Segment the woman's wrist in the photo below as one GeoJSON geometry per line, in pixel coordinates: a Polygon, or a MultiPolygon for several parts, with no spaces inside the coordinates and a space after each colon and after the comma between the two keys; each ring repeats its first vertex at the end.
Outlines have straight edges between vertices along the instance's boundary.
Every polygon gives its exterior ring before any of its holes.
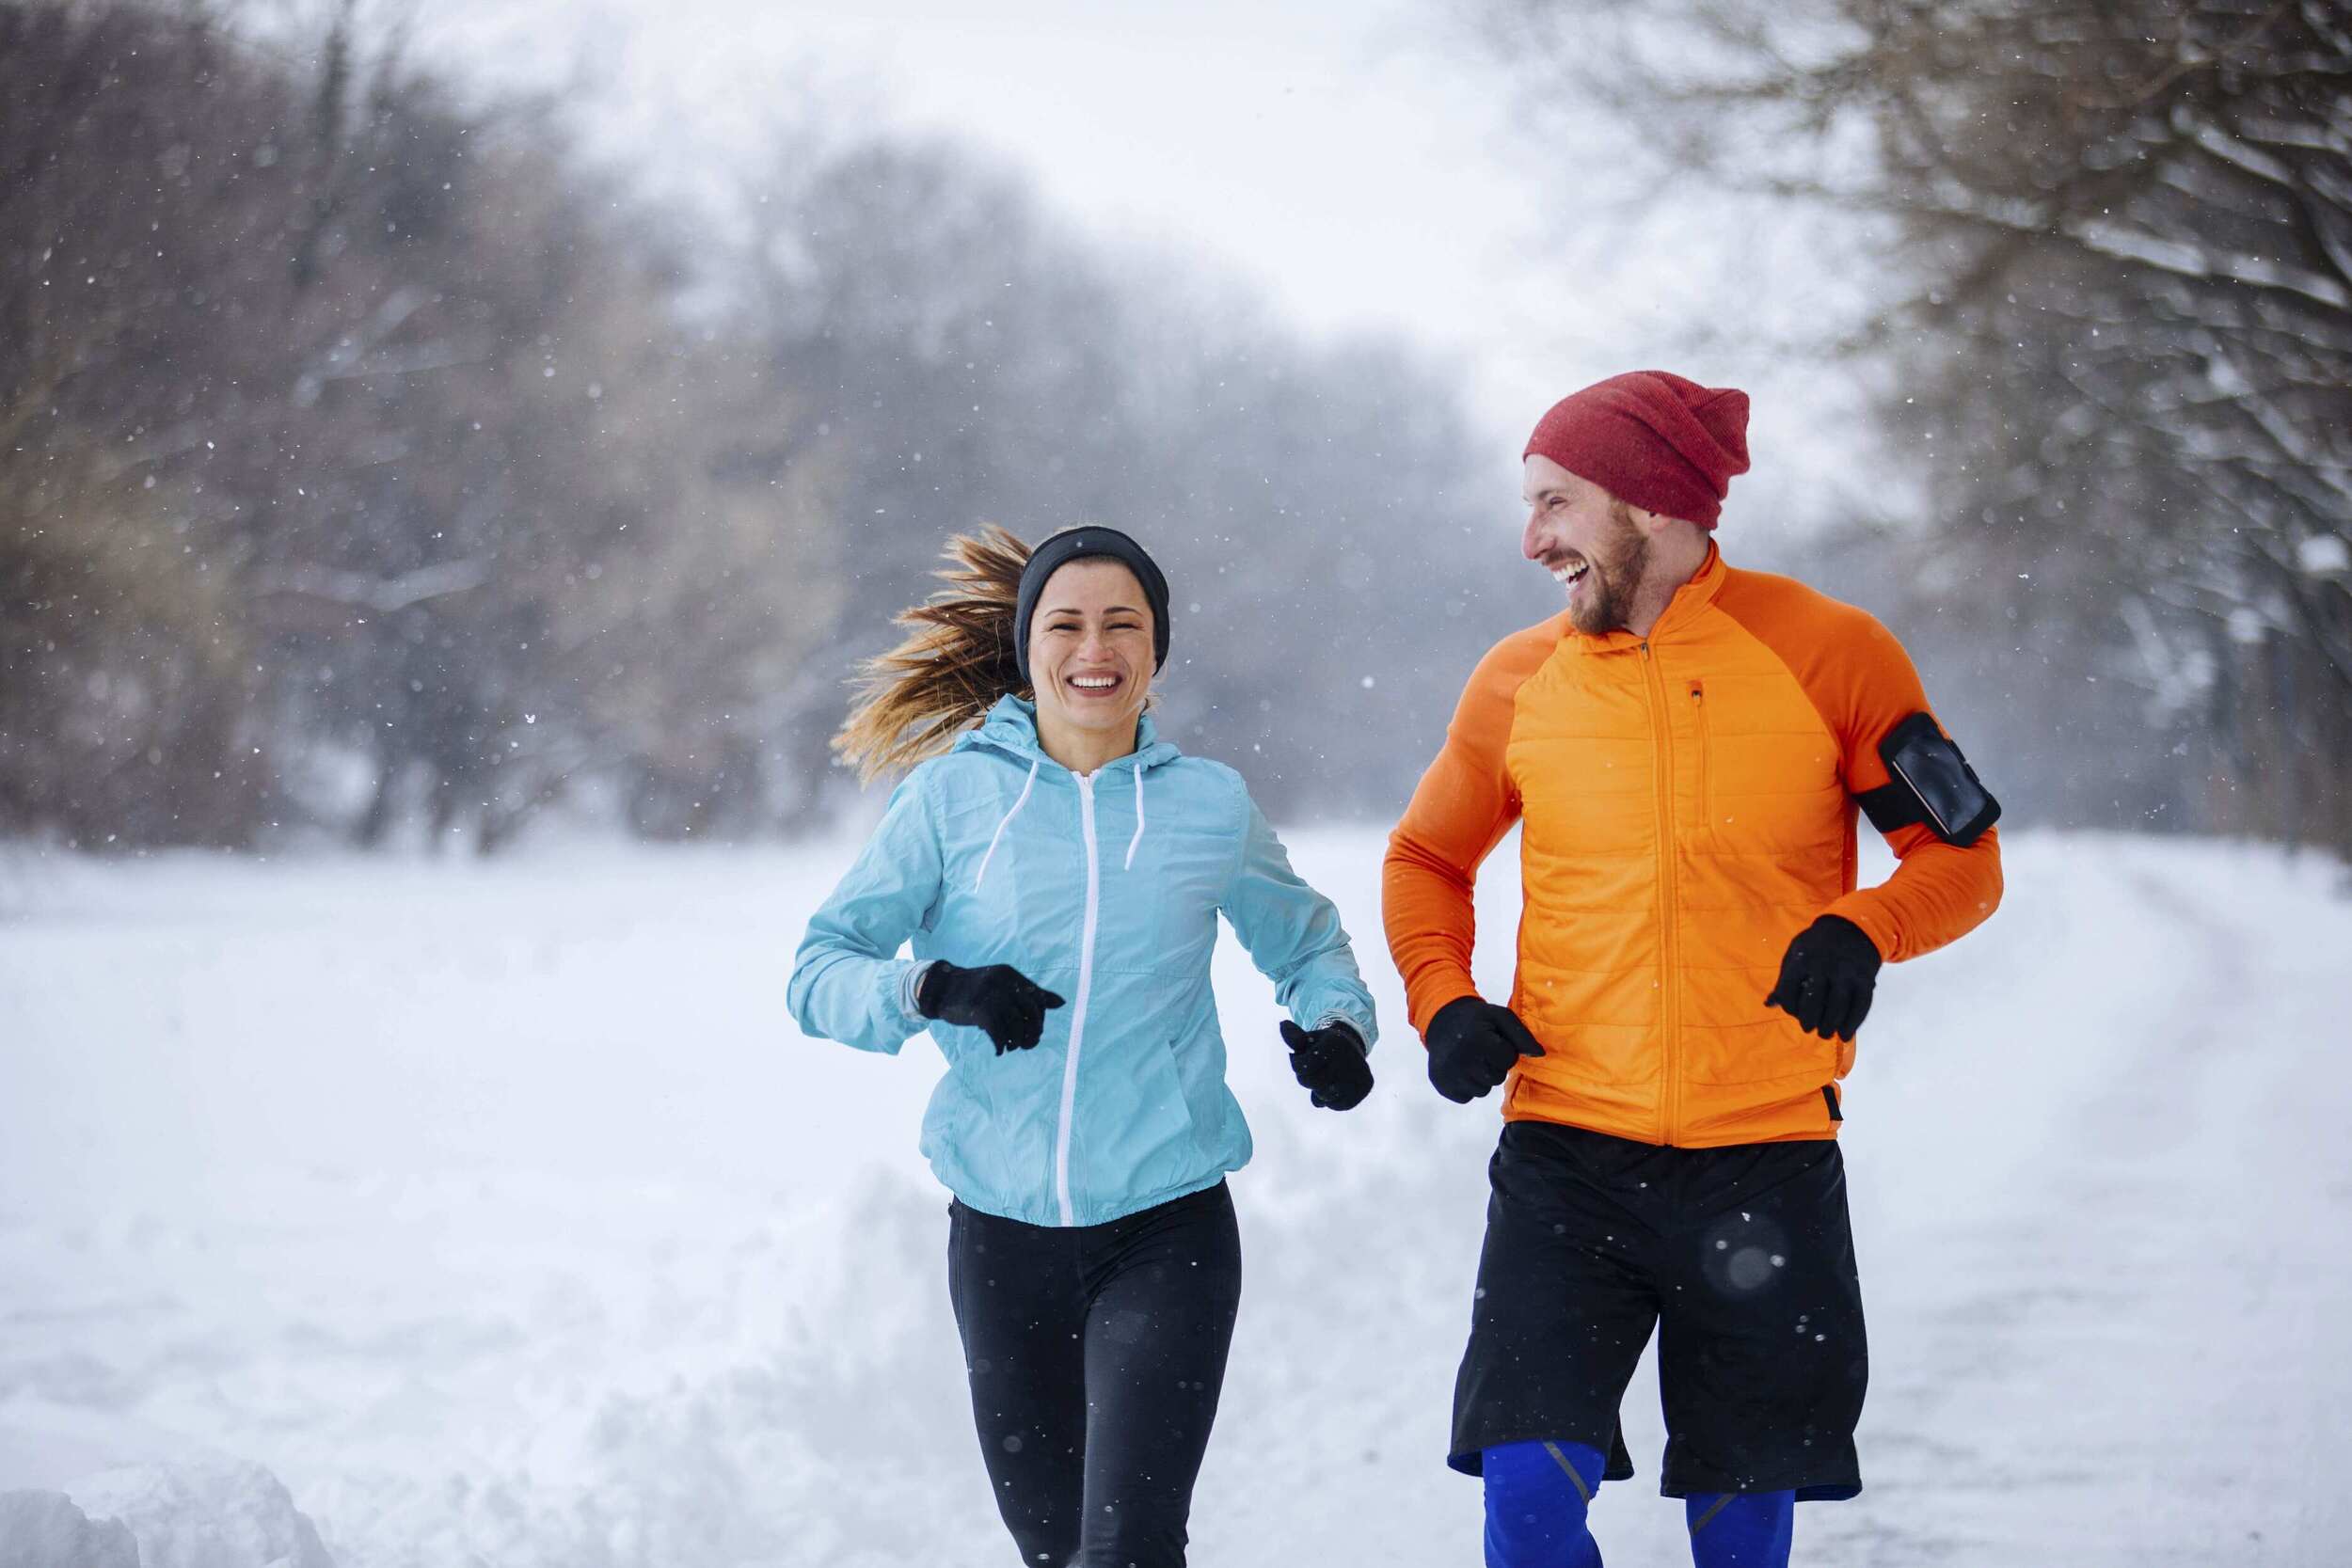
{"type": "Polygon", "coordinates": [[[1354,1044],[1359,1053],[1368,1056],[1369,1048],[1361,1032],[1353,1022],[1344,1015],[1337,1013],[1331,1013],[1324,1016],[1312,1028],[1316,1032],[1336,1027],[1343,1031],[1350,1043],[1354,1044]]]}
{"type": "Polygon", "coordinates": [[[940,960],[918,960],[911,963],[902,974],[900,985],[900,1006],[908,1017],[918,1019],[930,1019],[930,1015],[921,1005],[922,987],[940,960]]]}

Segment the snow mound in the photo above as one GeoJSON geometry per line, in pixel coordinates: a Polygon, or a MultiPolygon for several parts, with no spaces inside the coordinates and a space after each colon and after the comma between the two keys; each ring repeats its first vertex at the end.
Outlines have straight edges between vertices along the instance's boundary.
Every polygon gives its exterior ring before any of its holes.
{"type": "Polygon", "coordinates": [[[93,1520],[64,1494],[40,1491],[0,1492],[0,1568],[141,1568],[139,1552],[131,1529],[117,1520],[93,1520]]]}
{"type": "MultiPolygon", "coordinates": [[[[223,1459],[128,1466],[105,1471],[73,1488],[73,1500],[90,1518],[110,1520],[136,1540],[136,1550],[119,1559],[129,1568],[336,1568],[313,1523],[294,1506],[290,1491],[270,1471],[256,1464],[223,1459]]],[[[59,1563],[84,1568],[79,1560],[58,1559],[59,1563]]]]}

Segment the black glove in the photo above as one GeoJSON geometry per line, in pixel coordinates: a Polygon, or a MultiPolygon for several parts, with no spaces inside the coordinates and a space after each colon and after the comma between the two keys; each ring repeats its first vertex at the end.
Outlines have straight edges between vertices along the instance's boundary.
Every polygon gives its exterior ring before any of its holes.
{"type": "Polygon", "coordinates": [[[1883,958],[1870,939],[1857,927],[1839,916],[1822,915],[1793,939],[1783,958],[1776,987],[1765,1000],[1766,1006],[1778,1006],[1795,1018],[1803,1029],[1825,1038],[1851,1039],[1868,1012],[1883,958]]]}
{"type": "Polygon", "coordinates": [[[1464,996],[1442,1006],[1432,1019],[1426,1036],[1430,1082],[1448,1099],[1461,1104],[1482,1096],[1504,1081],[1517,1058],[1545,1055],[1543,1048],[1508,1006],[1489,1004],[1475,996],[1464,996]]]}
{"type": "Polygon", "coordinates": [[[1309,1089],[1312,1105],[1344,1111],[1359,1103],[1373,1088],[1374,1077],[1360,1036],[1347,1023],[1335,1022],[1311,1032],[1285,1019],[1279,1025],[1281,1037],[1290,1049],[1292,1065],[1298,1083],[1309,1089]]]}
{"type": "Polygon", "coordinates": [[[1036,1046],[1041,1037],[1044,1011],[1065,1005],[1063,998],[1034,984],[1012,966],[998,964],[971,970],[935,959],[916,986],[916,1009],[925,1017],[985,1030],[1000,1055],[1009,1050],[1025,1050],[1036,1046]]]}

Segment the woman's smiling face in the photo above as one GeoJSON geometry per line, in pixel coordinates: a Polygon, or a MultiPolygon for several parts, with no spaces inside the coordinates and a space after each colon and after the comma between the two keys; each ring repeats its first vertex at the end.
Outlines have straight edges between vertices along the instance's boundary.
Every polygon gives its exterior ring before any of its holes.
{"type": "Polygon", "coordinates": [[[1141,584],[1128,567],[1115,560],[1094,557],[1073,560],[1054,572],[1041,592],[1030,624],[1028,658],[1041,729],[1052,724],[1083,733],[1096,744],[1118,737],[1131,742],[1152,684],[1155,660],[1152,616],[1141,584]]]}

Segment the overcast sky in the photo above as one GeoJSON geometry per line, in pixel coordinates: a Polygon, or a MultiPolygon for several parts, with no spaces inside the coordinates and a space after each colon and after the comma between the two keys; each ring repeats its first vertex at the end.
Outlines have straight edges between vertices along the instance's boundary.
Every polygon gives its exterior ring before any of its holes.
{"type": "MultiPolygon", "coordinates": [[[[1754,238],[1696,225],[1693,245],[1657,245],[1653,229],[1613,257],[1575,228],[1576,195],[1599,146],[1551,147],[1525,127],[1507,75],[1474,47],[1456,0],[1246,0],[1096,4],[1075,0],[864,0],[855,6],[750,0],[421,0],[416,43],[429,55],[539,86],[580,72],[595,101],[582,119],[606,150],[654,155],[686,180],[755,144],[762,126],[791,114],[812,80],[882,124],[949,133],[1027,172],[1052,210],[1082,233],[1146,244],[1245,281],[1310,333],[1372,329],[1404,335],[1459,365],[1473,415],[1502,452],[1501,488],[1516,487],[1517,444],[1549,402],[1600,375],[1654,363],[1766,393],[1767,363],[1689,364],[1672,357],[1676,324],[1720,304],[1722,249],[1754,238]]],[[[1758,449],[1819,451],[1818,432],[1797,432],[1790,405],[1804,395],[1757,397],[1758,449]]],[[[1750,492],[1787,494],[1795,474],[1786,464],[1776,477],[1760,467],[1750,492]]],[[[1776,285],[1761,256],[1748,283],[1761,296],[1776,285]]]]}

